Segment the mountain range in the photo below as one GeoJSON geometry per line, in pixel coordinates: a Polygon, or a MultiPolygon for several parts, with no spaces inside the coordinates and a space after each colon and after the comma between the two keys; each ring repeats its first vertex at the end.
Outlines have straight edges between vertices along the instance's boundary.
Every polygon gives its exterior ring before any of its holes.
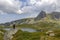
{"type": "Polygon", "coordinates": [[[2,24],[0,24],[0,25],[9,26],[13,24],[31,24],[36,23],[41,20],[46,20],[43,18],[48,18],[49,16],[49,19],[53,20],[57,20],[55,19],[59,20],[60,18],[60,12],[54,12],[48,13],[44,11],[42,11],[36,16],[38,17],[33,18],[29,18],[21,19],[9,22],[2,24]]]}

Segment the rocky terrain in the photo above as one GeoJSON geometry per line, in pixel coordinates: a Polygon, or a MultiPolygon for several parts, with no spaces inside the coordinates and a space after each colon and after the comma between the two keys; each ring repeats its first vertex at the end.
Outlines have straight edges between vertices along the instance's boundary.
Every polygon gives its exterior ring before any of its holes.
{"type": "Polygon", "coordinates": [[[49,15],[51,15],[52,19],[60,19],[60,12],[53,12],[49,15]]]}

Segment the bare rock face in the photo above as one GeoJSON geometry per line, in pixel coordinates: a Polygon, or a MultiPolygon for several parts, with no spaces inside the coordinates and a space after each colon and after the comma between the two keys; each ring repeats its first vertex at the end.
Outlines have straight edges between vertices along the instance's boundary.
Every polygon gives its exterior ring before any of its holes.
{"type": "Polygon", "coordinates": [[[60,12],[52,12],[51,15],[53,19],[60,19],[60,12]]]}
{"type": "Polygon", "coordinates": [[[45,17],[46,17],[46,12],[42,11],[41,11],[35,19],[35,20],[39,20],[45,17]]]}

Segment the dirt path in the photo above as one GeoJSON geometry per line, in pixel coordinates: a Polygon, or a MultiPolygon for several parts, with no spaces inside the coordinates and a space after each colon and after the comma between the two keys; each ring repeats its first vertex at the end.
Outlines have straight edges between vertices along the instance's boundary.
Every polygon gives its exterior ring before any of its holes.
{"type": "Polygon", "coordinates": [[[11,40],[13,38],[13,34],[14,34],[19,30],[17,29],[12,29],[8,30],[8,31],[4,33],[4,40],[11,40]]]}

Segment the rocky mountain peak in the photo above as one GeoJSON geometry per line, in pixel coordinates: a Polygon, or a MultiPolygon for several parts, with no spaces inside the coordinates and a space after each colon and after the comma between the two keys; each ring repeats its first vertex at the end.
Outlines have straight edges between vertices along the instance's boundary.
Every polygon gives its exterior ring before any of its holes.
{"type": "Polygon", "coordinates": [[[45,17],[46,17],[46,12],[45,11],[41,11],[35,19],[35,20],[39,20],[45,17]]]}

